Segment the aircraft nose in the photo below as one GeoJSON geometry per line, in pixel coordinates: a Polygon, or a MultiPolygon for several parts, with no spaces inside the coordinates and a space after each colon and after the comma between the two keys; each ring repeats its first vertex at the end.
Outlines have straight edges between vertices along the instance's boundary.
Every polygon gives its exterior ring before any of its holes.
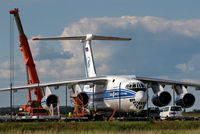
{"type": "Polygon", "coordinates": [[[143,91],[137,91],[135,95],[135,101],[144,101],[142,102],[147,101],[147,93],[143,91]]]}

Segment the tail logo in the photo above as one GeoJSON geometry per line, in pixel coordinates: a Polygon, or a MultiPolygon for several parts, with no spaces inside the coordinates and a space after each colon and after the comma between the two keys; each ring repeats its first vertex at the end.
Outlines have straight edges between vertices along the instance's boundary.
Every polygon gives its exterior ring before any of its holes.
{"type": "Polygon", "coordinates": [[[87,65],[89,69],[90,66],[90,58],[88,56],[87,61],[87,65]]]}
{"type": "Polygon", "coordinates": [[[88,47],[86,47],[85,50],[87,53],[89,51],[88,47]]]}

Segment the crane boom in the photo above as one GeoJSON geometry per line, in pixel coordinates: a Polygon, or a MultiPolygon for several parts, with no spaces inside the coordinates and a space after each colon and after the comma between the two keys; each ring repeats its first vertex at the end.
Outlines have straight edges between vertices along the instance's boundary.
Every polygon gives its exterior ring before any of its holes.
{"type": "MultiPolygon", "coordinates": [[[[21,52],[22,52],[24,57],[24,61],[26,65],[28,73],[28,84],[40,83],[36,69],[35,65],[31,52],[27,38],[23,30],[23,29],[19,14],[19,11],[16,7],[14,10],[10,10],[10,14],[13,14],[16,22],[17,28],[18,26],[19,36],[20,46],[21,52]]],[[[44,96],[41,88],[34,88],[34,93],[36,97],[37,102],[41,102],[41,101],[43,97],[44,96]]],[[[29,96],[30,98],[32,97],[30,96],[29,96]]]]}

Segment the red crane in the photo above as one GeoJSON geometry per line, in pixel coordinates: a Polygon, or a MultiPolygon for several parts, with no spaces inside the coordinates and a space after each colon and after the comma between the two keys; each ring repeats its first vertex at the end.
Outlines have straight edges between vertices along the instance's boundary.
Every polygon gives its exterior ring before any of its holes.
{"type": "MultiPolygon", "coordinates": [[[[27,83],[30,84],[40,83],[36,69],[35,65],[31,52],[28,41],[23,29],[21,21],[19,15],[19,11],[16,7],[14,10],[10,10],[10,14],[13,14],[15,19],[16,23],[19,33],[19,39],[21,52],[22,52],[24,57],[24,61],[26,65],[27,73],[27,83]]],[[[27,105],[26,103],[23,107],[23,109],[24,111],[29,113],[30,115],[36,115],[37,112],[40,116],[41,115],[47,114],[47,111],[45,114],[44,110],[46,111],[47,110],[43,109],[41,105],[41,101],[44,96],[43,94],[43,90],[42,89],[38,87],[39,88],[34,88],[34,92],[36,99],[37,100],[32,100],[31,95],[31,89],[28,89],[28,100],[29,104],[27,105]],[[36,110],[44,111],[40,113],[36,110]],[[33,111],[35,111],[35,114],[34,113],[33,111]]]]}

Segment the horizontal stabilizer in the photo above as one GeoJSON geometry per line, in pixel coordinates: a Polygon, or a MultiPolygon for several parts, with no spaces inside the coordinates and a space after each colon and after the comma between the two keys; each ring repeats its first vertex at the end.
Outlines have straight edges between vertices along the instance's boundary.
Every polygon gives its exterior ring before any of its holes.
{"type": "Polygon", "coordinates": [[[85,40],[85,37],[87,36],[75,36],[73,37],[43,37],[45,38],[41,37],[42,38],[38,37],[40,38],[37,37],[32,39],[33,40],[85,40]]]}
{"type": "Polygon", "coordinates": [[[92,35],[92,40],[120,40],[118,41],[123,40],[131,40],[131,38],[127,38],[115,37],[104,36],[92,35]]]}
{"type": "Polygon", "coordinates": [[[88,34],[85,36],[80,36],[64,37],[43,37],[45,38],[41,37],[33,38],[33,40],[80,40],[84,41],[89,40],[111,40],[122,41],[131,40],[131,38],[127,38],[115,37],[103,36],[88,34]]]}

